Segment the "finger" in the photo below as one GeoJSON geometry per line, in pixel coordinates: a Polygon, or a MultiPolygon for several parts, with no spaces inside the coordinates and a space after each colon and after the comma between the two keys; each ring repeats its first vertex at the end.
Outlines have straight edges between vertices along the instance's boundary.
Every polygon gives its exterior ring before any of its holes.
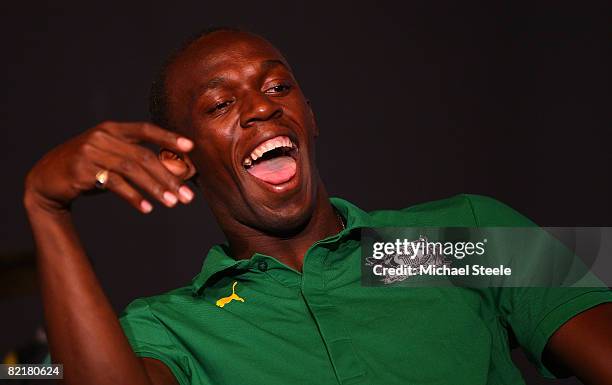
{"type": "Polygon", "coordinates": [[[139,142],[144,141],[149,142],[181,152],[189,152],[193,147],[193,141],[183,136],[171,131],[159,127],[151,123],[145,122],[138,122],[136,123],[103,123],[100,127],[113,135],[113,136],[126,138],[134,142],[139,142]]]}
{"type": "Polygon", "coordinates": [[[140,163],[133,160],[127,157],[104,151],[95,146],[91,146],[90,153],[91,158],[95,165],[102,169],[106,169],[120,175],[129,180],[134,184],[168,207],[172,207],[177,203],[178,199],[176,195],[168,190],[167,186],[162,182],[155,179],[142,167],[140,163]]]}
{"type": "Polygon", "coordinates": [[[153,207],[149,201],[147,200],[119,174],[113,172],[109,172],[108,178],[105,184],[105,188],[115,193],[125,200],[131,205],[142,213],[146,214],[152,211],[153,207]]]}
{"type": "Polygon", "coordinates": [[[112,136],[108,136],[104,141],[95,145],[104,150],[121,157],[127,157],[140,164],[151,176],[165,185],[167,190],[175,194],[183,204],[187,204],[193,199],[194,193],[187,185],[183,184],[183,180],[179,176],[174,174],[164,166],[154,153],[149,149],[139,145],[126,142],[112,136]]]}

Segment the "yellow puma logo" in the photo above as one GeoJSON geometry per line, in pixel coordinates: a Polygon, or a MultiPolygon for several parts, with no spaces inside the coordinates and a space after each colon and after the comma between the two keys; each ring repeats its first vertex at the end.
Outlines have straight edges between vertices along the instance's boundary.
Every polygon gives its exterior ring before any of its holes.
{"type": "Polygon", "coordinates": [[[236,300],[241,302],[245,302],[245,300],[236,294],[235,293],[235,287],[237,283],[236,281],[235,281],[232,286],[232,293],[230,296],[221,298],[220,299],[216,301],[216,306],[223,308],[225,305],[233,300],[236,300]]]}

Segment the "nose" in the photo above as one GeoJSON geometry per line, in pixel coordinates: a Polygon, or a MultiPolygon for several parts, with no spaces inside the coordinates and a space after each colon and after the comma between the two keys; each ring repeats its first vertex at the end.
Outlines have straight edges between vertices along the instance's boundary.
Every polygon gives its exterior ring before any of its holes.
{"type": "Polygon", "coordinates": [[[240,123],[243,128],[251,127],[258,122],[279,118],[283,113],[282,107],[268,96],[257,92],[253,92],[244,96],[242,109],[240,119],[240,123]]]}

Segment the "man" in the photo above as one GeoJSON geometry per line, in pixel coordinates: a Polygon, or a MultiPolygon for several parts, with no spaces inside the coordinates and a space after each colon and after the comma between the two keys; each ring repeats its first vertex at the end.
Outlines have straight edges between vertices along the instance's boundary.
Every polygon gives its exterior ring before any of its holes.
{"type": "Polygon", "coordinates": [[[318,174],[314,157],[314,143],[319,131],[313,113],[284,57],[264,38],[245,32],[222,29],[202,34],[175,55],[166,68],[153,104],[155,120],[169,131],[147,123],[103,123],[55,148],[36,164],[26,178],[24,201],[35,237],[48,333],[53,361],[64,364],[65,383],[72,384],[335,384],[381,384],[404,383],[451,384],[520,384],[524,382],[509,358],[509,340],[513,334],[545,375],[566,370],[593,384],[612,383],[612,341],[610,291],[598,289],[513,289],[479,292],[461,288],[393,289],[360,286],[359,229],[364,227],[424,225],[447,226],[524,226],[528,221],[506,206],[486,197],[460,196],[403,210],[366,213],[342,199],[329,198],[318,174]],[[71,222],[69,203],[96,184],[117,194],[145,214],[153,209],[141,190],[168,207],[192,201],[194,194],[184,183],[192,178],[200,188],[229,242],[211,248],[201,273],[187,286],[162,295],[133,301],[119,323],[91,268],[71,222]],[[144,140],[162,146],[158,158],[138,144],[144,140]]]}

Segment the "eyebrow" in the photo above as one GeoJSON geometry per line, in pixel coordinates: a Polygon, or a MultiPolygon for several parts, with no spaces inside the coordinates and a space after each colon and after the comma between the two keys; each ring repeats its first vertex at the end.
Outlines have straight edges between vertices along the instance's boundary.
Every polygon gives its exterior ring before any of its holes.
{"type": "Polygon", "coordinates": [[[279,65],[285,68],[290,71],[292,71],[291,70],[286,63],[285,64],[282,60],[276,59],[269,59],[262,62],[262,66],[264,70],[268,70],[279,65]]]}
{"type": "Polygon", "coordinates": [[[203,93],[210,89],[214,89],[223,86],[223,84],[227,82],[226,78],[222,77],[216,77],[214,78],[213,78],[208,81],[201,87],[200,92],[203,93]]]}
{"type": "MultiPolygon", "coordinates": [[[[206,82],[203,86],[200,87],[197,94],[201,95],[209,90],[210,90],[222,87],[228,80],[224,77],[214,77],[206,82]]],[[[281,60],[277,59],[269,59],[262,62],[261,66],[264,71],[267,71],[279,65],[285,68],[291,72],[291,70],[286,63],[281,60]]]]}

